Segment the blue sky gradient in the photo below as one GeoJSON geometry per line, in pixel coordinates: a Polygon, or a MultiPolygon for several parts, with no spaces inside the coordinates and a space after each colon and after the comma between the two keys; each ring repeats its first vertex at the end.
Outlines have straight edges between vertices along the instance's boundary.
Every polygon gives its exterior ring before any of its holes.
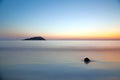
{"type": "Polygon", "coordinates": [[[47,38],[48,39],[57,39],[74,38],[76,39],[88,37],[87,38],[93,37],[97,37],[97,36],[101,38],[103,34],[104,39],[108,34],[108,37],[112,37],[117,36],[117,38],[120,38],[119,34],[120,36],[120,0],[1,0],[0,3],[0,39],[7,39],[14,38],[18,39],[33,36],[43,36],[47,38]]]}

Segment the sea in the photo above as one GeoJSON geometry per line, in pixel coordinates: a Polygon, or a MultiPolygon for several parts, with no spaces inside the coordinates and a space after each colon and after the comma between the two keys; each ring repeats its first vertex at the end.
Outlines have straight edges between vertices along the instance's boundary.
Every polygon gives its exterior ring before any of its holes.
{"type": "Polygon", "coordinates": [[[35,41],[24,41],[15,40],[11,41],[0,41],[0,80],[120,80],[120,41],[118,40],[70,40],[55,40],[35,41]],[[86,57],[90,59],[90,62],[86,63],[84,60],[86,57]]]}

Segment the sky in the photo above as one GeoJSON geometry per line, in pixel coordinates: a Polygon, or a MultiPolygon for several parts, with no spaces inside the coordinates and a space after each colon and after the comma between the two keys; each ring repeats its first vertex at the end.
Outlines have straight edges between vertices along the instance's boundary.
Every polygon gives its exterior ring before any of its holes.
{"type": "Polygon", "coordinates": [[[36,36],[41,36],[47,39],[120,39],[120,0],[0,0],[0,40],[7,39],[21,39],[36,36]]]}

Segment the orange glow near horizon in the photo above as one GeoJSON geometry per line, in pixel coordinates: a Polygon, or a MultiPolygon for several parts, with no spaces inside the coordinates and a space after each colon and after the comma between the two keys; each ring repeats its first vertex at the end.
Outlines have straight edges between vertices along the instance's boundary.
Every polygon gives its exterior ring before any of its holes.
{"type": "Polygon", "coordinates": [[[120,39],[120,33],[92,33],[88,34],[57,34],[53,35],[55,34],[51,34],[47,35],[49,34],[44,35],[46,38],[51,39],[120,39]]]}
{"type": "Polygon", "coordinates": [[[47,39],[120,39],[120,33],[116,32],[113,33],[113,32],[109,33],[86,33],[82,34],[84,33],[80,34],[82,33],[75,34],[69,33],[71,34],[42,34],[38,33],[34,34],[30,33],[32,34],[24,34],[26,33],[21,34],[19,33],[20,34],[16,33],[8,33],[1,35],[0,36],[2,37],[6,36],[5,37],[13,38],[11,37],[16,38],[25,38],[37,36],[41,36],[47,39]]]}

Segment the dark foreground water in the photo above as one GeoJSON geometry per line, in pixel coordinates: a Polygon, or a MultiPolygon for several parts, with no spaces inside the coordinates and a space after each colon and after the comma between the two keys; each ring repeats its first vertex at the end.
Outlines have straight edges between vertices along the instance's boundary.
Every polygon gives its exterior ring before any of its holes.
{"type": "Polygon", "coordinates": [[[120,41],[0,41],[0,80],[120,80],[120,41]],[[93,61],[87,64],[83,62],[84,57],[88,57],[93,61]]]}

